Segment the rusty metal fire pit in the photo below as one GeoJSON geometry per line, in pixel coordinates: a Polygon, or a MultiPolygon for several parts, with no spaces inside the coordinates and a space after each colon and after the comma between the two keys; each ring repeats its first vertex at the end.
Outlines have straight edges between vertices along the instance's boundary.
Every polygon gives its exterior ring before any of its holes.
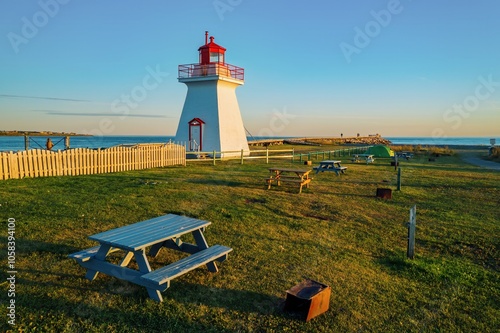
{"type": "Polygon", "coordinates": [[[329,286],[313,280],[307,279],[288,290],[287,293],[284,309],[287,311],[294,312],[300,315],[306,321],[307,321],[327,311],[329,307],[329,300],[331,292],[331,288],[329,286]]]}

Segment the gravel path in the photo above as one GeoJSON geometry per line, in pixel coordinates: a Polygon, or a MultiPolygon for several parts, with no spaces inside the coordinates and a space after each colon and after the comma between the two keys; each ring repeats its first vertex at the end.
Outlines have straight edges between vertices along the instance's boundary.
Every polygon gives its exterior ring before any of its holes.
{"type": "Polygon", "coordinates": [[[460,153],[460,155],[461,159],[465,161],[467,163],[471,164],[485,168],[497,171],[500,171],[500,163],[484,160],[476,156],[466,153],[460,153]]]}

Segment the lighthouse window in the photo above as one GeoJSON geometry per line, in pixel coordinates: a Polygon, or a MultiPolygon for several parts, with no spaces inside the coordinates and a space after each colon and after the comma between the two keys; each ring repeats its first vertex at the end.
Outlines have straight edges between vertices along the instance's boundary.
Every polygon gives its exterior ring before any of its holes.
{"type": "Polygon", "coordinates": [[[210,62],[223,62],[223,54],[217,53],[215,53],[211,52],[210,55],[210,62]]]}

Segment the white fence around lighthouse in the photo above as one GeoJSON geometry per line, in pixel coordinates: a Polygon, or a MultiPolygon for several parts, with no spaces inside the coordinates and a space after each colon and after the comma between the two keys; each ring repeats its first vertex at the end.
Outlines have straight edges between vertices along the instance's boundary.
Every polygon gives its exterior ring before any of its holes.
{"type": "Polygon", "coordinates": [[[186,164],[186,152],[184,146],[169,143],[167,144],[139,144],[131,146],[119,146],[103,149],[94,149],[82,148],[53,151],[35,149],[16,152],[0,152],[0,180],[17,179],[28,177],[67,176],[86,175],[145,169],[186,164]]]}

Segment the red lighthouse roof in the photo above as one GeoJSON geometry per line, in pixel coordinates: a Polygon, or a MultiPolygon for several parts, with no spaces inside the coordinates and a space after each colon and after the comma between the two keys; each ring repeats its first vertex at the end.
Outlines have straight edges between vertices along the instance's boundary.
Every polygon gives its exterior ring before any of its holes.
{"type": "Polygon", "coordinates": [[[224,63],[224,55],[226,50],[227,49],[219,45],[214,42],[214,37],[210,35],[210,42],[208,42],[208,31],[205,32],[205,44],[198,48],[199,54],[199,60],[200,64],[219,63],[224,63]]]}
{"type": "Polygon", "coordinates": [[[226,48],[219,45],[214,42],[214,37],[211,35],[209,43],[208,30],[205,33],[205,44],[198,48],[199,54],[199,63],[193,64],[179,65],[178,76],[180,82],[186,82],[194,79],[199,80],[205,78],[212,80],[214,79],[237,80],[243,84],[244,78],[244,69],[230,64],[226,63],[225,58],[225,54],[226,48]]]}

